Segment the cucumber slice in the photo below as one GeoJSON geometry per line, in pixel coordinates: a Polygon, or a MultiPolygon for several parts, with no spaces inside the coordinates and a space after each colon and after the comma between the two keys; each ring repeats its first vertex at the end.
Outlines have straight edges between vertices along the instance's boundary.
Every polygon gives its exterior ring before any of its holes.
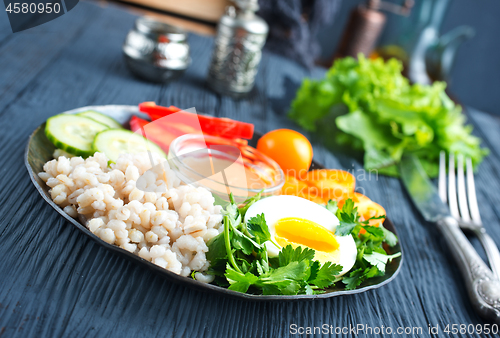
{"type": "Polygon", "coordinates": [[[109,127],[110,128],[114,128],[118,129],[123,128],[121,124],[119,123],[114,119],[108,116],[103,114],[96,111],[89,110],[78,114],[77,115],[86,117],[101,123],[109,127]]]}
{"type": "Polygon", "coordinates": [[[105,125],[100,123],[86,117],[68,114],[59,114],[48,119],[45,128],[45,133],[47,137],[56,147],[75,155],[80,156],[89,156],[93,154],[92,143],[96,134],[109,128],[105,125]]]}
{"type": "Polygon", "coordinates": [[[122,129],[110,129],[98,133],[94,138],[93,147],[94,151],[103,152],[112,162],[116,162],[120,154],[125,153],[134,153],[143,152],[148,150],[157,153],[166,159],[166,155],[159,146],[140,135],[128,130],[122,129]]]}

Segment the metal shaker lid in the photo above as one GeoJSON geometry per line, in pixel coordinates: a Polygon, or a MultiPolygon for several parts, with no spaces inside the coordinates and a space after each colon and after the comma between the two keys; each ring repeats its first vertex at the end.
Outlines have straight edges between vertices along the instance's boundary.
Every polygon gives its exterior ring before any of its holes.
{"type": "Polygon", "coordinates": [[[258,0],[232,0],[237,6],[239,8],[243,10],[248,10],[256,12],[259,9],[258,0]]]}
{"type": "MultiPolygon", "coordinates": [[[[161,22],[149,17],[141,17],[136,20],[135,25],[136,30],[142,33],[151,37],[163,37],[168,39],[168,41],[175,42],[179,42],[187,40],[187,32],[179,27],[172,26],[163,22],[161,22]]],[[[158,42],[164,42],[163,40],[158,42]]]]}
{"type": "Polygon", "coordinates": [[[221,25],[233,29],[242,28],[246,31],[252,34],[267,35],[269,30],[268,24],[262,18],[255,14],[255,11],[259,8],[257,0],[233,0],[237,8],[233,6],[228,6],[226,9],[226,13],[220,18],[219,25],[219,29],[221,25]]]}
{"type": "Polygon", "coordinates": [[[187,39],[187,32],[182,29],[175,27],[148,17],[141,17],[136,20],[134,27],[128,34],[123,45],[123,51],[127,64],[132,72],[142,78],[157,82],[161,82],[171,80],[177,78],[189,65],[191,61],[189,55],[189,45],[187,39]]]}

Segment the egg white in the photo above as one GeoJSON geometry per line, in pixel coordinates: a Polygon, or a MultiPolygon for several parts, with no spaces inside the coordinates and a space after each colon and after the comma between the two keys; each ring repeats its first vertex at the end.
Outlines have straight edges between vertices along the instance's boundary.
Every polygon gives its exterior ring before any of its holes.
{"type": "MultiPolygon", "coordinates": [[[[290,217],[308,220],[317,223],[334,234],[337,225],[339,225],[339,220],[334,214],[322,206],[300,197],[288,195],[282,195],[280,196],[273,196],[261,199],[250,207],[245,214],[245,222],[255,216],[263,213],[272,238],[275,239],[276,234],[275,225],[279,220],[290,217]]],[[[338,249],[335,250],[337,259],[331,262],[342,265],[342,271],[338,276],[343,275],[351,269],[355,262],[357,253],[357,249],[354,240],[351,235],[343,236],[334,235],[339,245],[338,249]]],[[[275,245],[268,241],[265,244],[269,257],[274,257],[278,255],[280,250],[275,245]]]]}

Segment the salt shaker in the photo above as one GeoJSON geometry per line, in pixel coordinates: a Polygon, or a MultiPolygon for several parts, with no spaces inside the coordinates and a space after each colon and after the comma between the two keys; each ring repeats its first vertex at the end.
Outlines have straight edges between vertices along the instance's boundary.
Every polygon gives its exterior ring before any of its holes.
{"type": "Polygon", "coordinates": [[[249,93],[253,88],[261,57],[262,48],[266,40],[269,28],[266,22],[254,13],[258,10],[258,4],[257,0],[233,0],[237,6],[228,6],[225,13],[221,18],[218,25],[214,48],[208,74],[208,83],[211,88],[217,92],[224,95],[229,95],[233,97],[242,97],[249,93]]]}
{"type": "Polygon", "coordinates": [[[162,82],[174,80],[180,76],[186,70],[190,63],[189,46],[187,39],[187,32],[181,29],[156,20],[149,17],[141,17],[136,20],[134,27],[128,34],[123,46],[123,51],[126,62],[131,72],[141,78],[155,82],[162,82]]]}

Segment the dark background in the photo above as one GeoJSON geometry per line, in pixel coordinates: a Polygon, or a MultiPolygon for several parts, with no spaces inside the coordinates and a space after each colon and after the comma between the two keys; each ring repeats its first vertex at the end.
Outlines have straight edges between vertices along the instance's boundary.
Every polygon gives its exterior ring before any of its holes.
{"type": "MultiPolygon", "coordinates": [[[[460,25],[468,25],[474,28],[476,32],[475,36],[466,42],[459,48],[452,71],[449,86],[450,92],[462,103],[484,111],[500,115],[500,106],[499,102],[500,88],[500,0],[451,0],[449,10],[443,24],[442,33],[445,33],[460,25]]],[[[363,0],[342,0],[342,5],[335,19],[320,32],[319,38],[322,49],[322,58],[327,59],[333,54],[341,35],[351,10],[358,4],[364,2],[363,0]]],[[[390,2],[401,3],[404,1],[385,0],[390,2]]],[[[392,14],[387,14],[389,21],[392,14]]]]}

